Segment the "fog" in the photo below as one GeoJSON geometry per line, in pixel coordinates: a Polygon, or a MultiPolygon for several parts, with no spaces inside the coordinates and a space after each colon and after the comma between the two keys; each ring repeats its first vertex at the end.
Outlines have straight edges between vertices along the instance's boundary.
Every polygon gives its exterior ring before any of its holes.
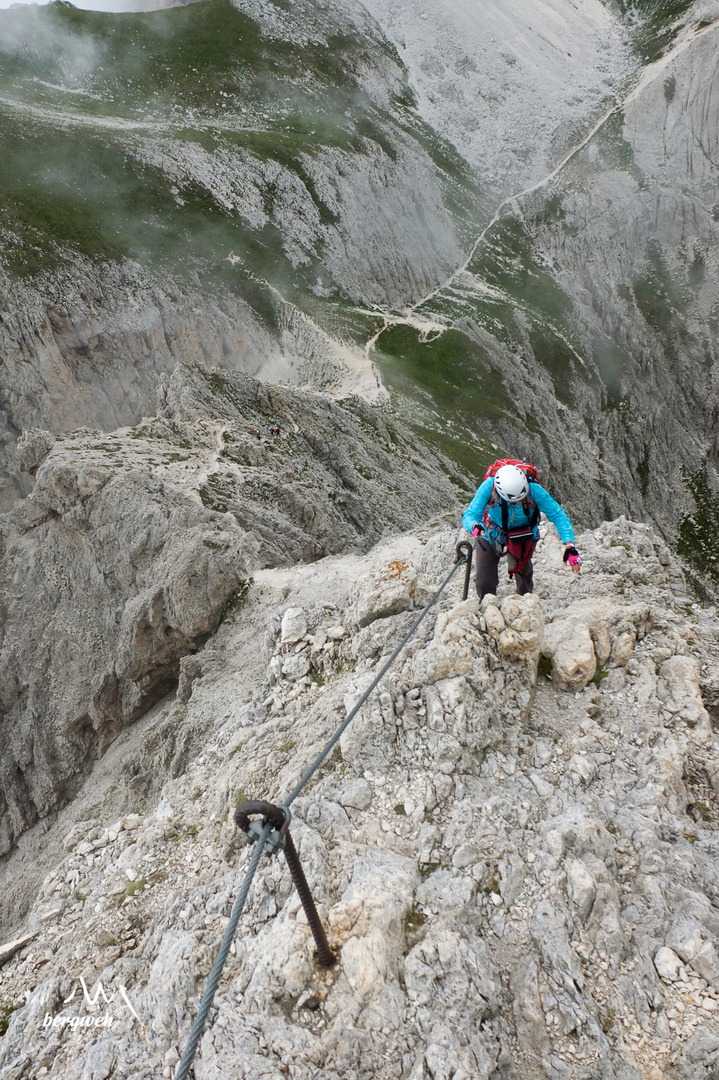
{"type": "MultiPolygon", "coordinates": [[[[81,9],[102,12],[128,13],[158,10],[174,6],[180,6],[193,0],[73,0],[73,6],[81,9]]],[[[0,0],[0,9],[6,9],[15,7],[40,6],[46,4],[50,0],[40,0],[34,3],[18,3],[14,0],[0,0]]]]}

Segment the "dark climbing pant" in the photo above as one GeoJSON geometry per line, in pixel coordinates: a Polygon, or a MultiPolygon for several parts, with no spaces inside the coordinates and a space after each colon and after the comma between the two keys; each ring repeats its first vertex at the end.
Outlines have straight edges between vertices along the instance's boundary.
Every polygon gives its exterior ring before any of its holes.
{"type": "MultiPolygon", "coordinates": [[[[497,594],[498,582],[498,569],[500,557],[489,542],[479,538],[475,554],[476,562],[476,588],[480,600],[487,594],[497,594]]],[[[513,575],[516,585],[516,592],[520,595],[533,592],[533,568],[532,561],[530,560],[521,571],[513,575]]]]}

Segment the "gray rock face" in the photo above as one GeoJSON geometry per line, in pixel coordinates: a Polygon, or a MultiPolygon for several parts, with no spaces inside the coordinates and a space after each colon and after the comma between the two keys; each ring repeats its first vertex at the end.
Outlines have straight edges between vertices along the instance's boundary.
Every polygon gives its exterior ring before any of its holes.
{"type": "Polygon", "coordinates": [[[125,468],[98,459],[91,437],[61,441],[43,467],[32,496],[4,522],[3,530],[2,747],[1,851],[6,852],[19,832],[70,797],[87,760],[101,753],[121,726],[131,722],[173,683],[180,657],[201,645],[253,560],[257,544],[233,521],[227,521],[192,502],[182,490],[162,482],[138,461],[125,468]]]}
{"type": "MultiPolygon", "coordinates": [[[[361,401],[344,409],[323,398],[294,391],[266,389],[245,376],[212,374],[200,367],[178,369],[163,392],[164,416],[110,435],[80,432],[54,440],[45,433],[25,436],[23,448],[36,462],[45,453],[32,494],[2,521],[2,638],[0,644],[1,755],[0,852],[6,853],[19,833],[71,797],[88,761],[102,753],[113,738],[177,682],[181,659],[199,649],[223,615],[242,602],[252,570],[268,563],[280,565],[374,542],[390,524],[396,526],[433,504],[437,510],[453,502],[453,487],[441,472],[415,458],[408,431],[395,430],[404,449],[392,445],[388,432],[361,401]],[[285,431],[280,437],[266,435],[268,418],[285,431]]],[[[307,674],[308,662],[299,655],[285,664],[284,674],[299,680],[307,674]]],[[[188,695],[199,672],[184,663],[181,696],[188,695]]],[[[301,640],[307,625],[298,617],[286,627],[289,641],[301,640]]]]}
{"type": "Polygon", "coordinates": [[[431,125],[459,148],[487,186],[500,196],[510,195],[540,180],[556,163],[571,130],[585,123],[601,106],[629,69],[630,56],[624,27],[610,5],[597,0],[581,5],[518,0],[502,5],[488,4],[478,11],[457,0],[440,0],[432,5],[402,0],[363,0],[397,49],[418,97],[418,108],[431,125]],[[496,137],[497,131],[511,132],[511,138],[496,137]]]}
{"type": "Polygon", "coordinates": [[[375,377],[357,344],[337,321],[357,319],[356,305],[406,306],[450,274],[463,257],[467,227],[475,215],[476,186],[462,160],[405,105],[408,92],[403,64],[361,4],[297,2],[290,13],[270,3],[217,3],[207,18],[215,19],[216,50],[198,50],[190,70],[175,73],[158,93],[157,73],[171,67],[170,57],[193,51],[192,16],[180,11],[155,16],[142,46],[124,56],[106,20],[79,16],[71,26],[55,10],[2,12],[3,67],[18,77],[0,75],[4,131],[22,133],[5,148],[14,178],[39,171],[25,161],[54,156],[69,188],[82,190],[82,212],[72,203],[66,227],[58,226],[51,209],[63,195],[43,183],[33,193],[22,179],[17,188],[43,226],[29,243],[22,204],[3,236],[0,258],[0,352],[3,362],[0,438],[7,453],[0,469],[0,510],[29,492],[29,478],[13,448],[23,428],[41,427],[57,434],[85,425],[110,430],[151,414],[156,387],[179,361],[248,372],[270,381],[285,381],[338,392],[375,389],[375,377]],[[81,158],[101,181],[99,187],[73,171],[81,158]],[[43,84],[48,108],[38,108],[33,88],[43,84]],[[250,65],[239,42],[255,41],[250,65]],[[84,221],[94,238],[88,258],[84,221]],[[51,203],[44,216],[32,199],[51,203]]]}
{"type": "MultiPolygon", "coordinates": [[[[196,1060],[198,1077],[281,1076],[288,1057],[299,1080],[379,1077],[390,1060],[411,1078],[461,1077],[584,1080],[588,1077],[711,1079],[719,1043],[717,967],[716,861],[719,814],[719,745],[699,695],[715,684],[719,627],[715,611],[691,604],[678,566],[650,528],[622,520],[579,537],[584,564],[578,580],[561,563],[561,544],[548,535],[537,550],[534,599],[518,601],[501,586],[498,600],[460,602],[458,581],[422,624],[404,662],[391,671],[345,733],[357,732],[294,804],[292,832],[338,964],[328,975],[313,964],[313,941],[281,857],[262,860],[196,1060]],[[605,656],[629,624],[639,628],[631,654],[596,684],[568,693],[536,669],[539,631],[579,614],[594,646],[605,656]],[[651,585],[617,573],[611,558],[620,537],[634,570],[651,585]],[[435,678],[436,667],[452,667],[460,647],[469,669],[435,678]],[[421,664],[432,676],[426,684],[407,679],[421,664]],[[515,634],[510,656],[501,636],[515,634]]],[[[167,704],[167,719],[203,737],[184,767],[138,815],[98,813],[69,829],[68,806],[59,836],[66,838],[24,923],[6,934],[0,1001],[18,1006],[0,1043],[0,1073],[32,1077],[48,1052],[58,1080],[108,1073],[114,1061],[133,1076],[172,1078],[250,852],[229,821],[238,796],[281,800],[415,617],[407,610],[374,621],[352,634],[338,634],[338,619],[390,577],[393,558],[414,568],[418,590],[437,587],[454,555],[455,532],[425,529],[381,543],[365,555],[333,556],[308,565],[257,570],[250,600],[211,636],[182,712],[167,704]],[[81,973],[93,995],[101,983],[111,1001],[93,1012],[77,990],[81,973]],[[113,1021],[110,1031],[78,1025],[103,1013],[113,1021]],[[282,634],[291,621],[298,632],[298,608],[306,624],[299,641],[282,634]],[[296,657],[305,658],[306,674],[283,668],[296,657]]],[[[51,825],[38,842],[48,845],[58,828],[51,825]]]]}
{"type": "Polygon", "coordinates": [[[716,491],[717,449],[715,435],[717,408],[713,321],[719,258],[719,228],[714,213],[716,168],[709,147],[715,130],[717,22],[698,30],[701,17],[716,20],[717,8],[695,5],[687,28],[667,56],[644,72],[605,134],[596,138],[552,190],[561,206],[559,217],[539,228],[537,238],[543,261],[554,268],[557,282],[574,303],[576,322],[606,388],[602,401],[584,402],[584,415],[591,415],[588,434],[600,433],[620,451],[611,471],[633,517],[657,520],[667,536],[675,536],[676,520],[695,509],[689,487],[678,466],[680,461],[688,473],[696,473],[705,463],[709,466],[710,486],[716,491]],[[581,175],[582,192],[570,192],[572,179],[581,175]],[[597,346],[596,334],[604,335],[606,347],[597,346]]]}

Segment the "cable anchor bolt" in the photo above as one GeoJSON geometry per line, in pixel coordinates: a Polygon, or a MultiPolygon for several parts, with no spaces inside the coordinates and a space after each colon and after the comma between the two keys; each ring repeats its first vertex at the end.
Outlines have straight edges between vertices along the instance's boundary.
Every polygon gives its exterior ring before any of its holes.
{"type": "Polygon", "coordinates": [[[469,591],[471,577],[472,561],[474,546],[470,541],[461,541],[456,548],[456,554],[455,565],[459,564],[463,562],[466,564],[462,601],[467,600],[469,591]]]}
{"type": "Polygon", "coordinates": [[[284,851],[289,871],[301,901],[317,947],[317,958],[322,967],[333,967],[337,960],[330,947],[289,830],[291,815],[289,807],[283,805],[279,806],[261,801],[251,801],[240,804],[235,811],[235,822],[248,836],[254,843],[259,838],[265,825],[270,822],[274,827],[267,841],[267,850],[274,855],[280,848],[284,851]],[[249,820],[252,814],[264,816],[262,822],[249,820]]]}

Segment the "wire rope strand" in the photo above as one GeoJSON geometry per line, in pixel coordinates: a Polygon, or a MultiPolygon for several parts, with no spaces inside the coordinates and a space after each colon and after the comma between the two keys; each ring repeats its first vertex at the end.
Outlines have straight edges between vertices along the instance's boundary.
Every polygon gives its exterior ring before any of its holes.
{"type": "Polygon", "coordinates": [[[181,1059],[175,1080],[187,1080],[188,1075],[226,962],[239,920],[245,905],[250,887],[269,836],[273,829],[273,825],[267,821],[257,842],[241,888],[233,907],[228,925],[226,929],[214,964],[207,983],[200,1006],[181,1059]]]}
{"type": "MultiPolygon", "coordinates": [[[[266,821],[257,842],[241,888],[237,897],[214,964],[207,983],[203,997],[175,1076],[175,1080],[187,1080],[192,1063],[213,1002],[214,998],[245,903],[262,854],[274,826],[271,821],[266,821]]],[[[352,720],[373,692],[458,570],[467,560],[467,555],[457,559],[452,569],[371,684],[322,750],[305,772],[289,796],[281,803],[281,807],[289,807],[319,768],[352,720]]]]}
{"type": "Polygon", "coordinates": [[[339,727],[320,753],[306,770],[295,787],[287,798],[283,800],[280,805],[289,806],[298,796],[306,785],[322,764],[347,727],[375,689],[446,587],[457,571],[467,560],[466,556],[457,561],[450,572],[405,636],[366,691],[339,727]]]}

